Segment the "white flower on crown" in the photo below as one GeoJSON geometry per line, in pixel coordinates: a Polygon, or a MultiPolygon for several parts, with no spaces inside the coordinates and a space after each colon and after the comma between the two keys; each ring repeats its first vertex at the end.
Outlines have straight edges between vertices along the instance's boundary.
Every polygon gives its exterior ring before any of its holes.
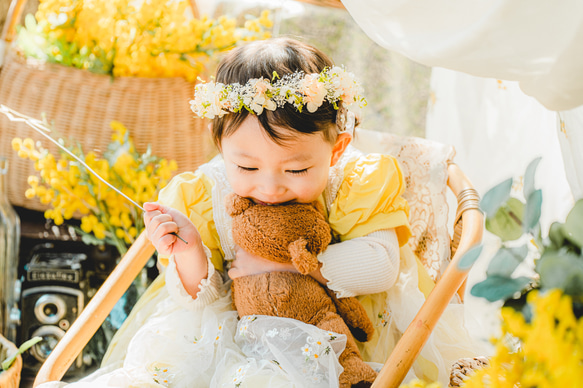
{"type": "Polygon", "coordinates": [[[228,112],[222,109],[221,96],[224,89],[224,84],[216,84],[213,82],[195,85],[195,99],[190,102],[191,108],[195,114],[201,117],[207,117],[212,119],[216,116],[221,117],[228,112]]]}
{"type": "Polygon", "coordinates": [[[304,107],[311,113],[315,112],[326,100],[338,109],[338,101],[342,101],[345,106],[356,102],[361,107],[366,105],[366,101],[361,95],[362,89],[355,79],[353,74],[348,72],[342,67],[336,66],[324,69],[320,74],[306,74],[299,72],[285,75],[280,78],[275,72],[273,77],[278,79],[274,82],[264,78],[250,79],[244,86],[237,83],[227,85],[213,82],[196,84],[194,100],[190,101],[192,111],[199,117],[213,119],[217,117],[221,117],[230,112],[237,113],[245,109],[252,113],[259,115],[266,109],[272,111],[287,104],[293,104],[300,113],[304,107]]]}
{"type": "Polygon", "coordinates": [[[347,72],[343,69],[336,66],[331,69],[329,73],[330,77],[330,82],[334,85],[330,89],[342,94],[338,95],[334,95],[334,98],[340,99],[343,101],[356,101],[356,96],[360,94],[360,86],[356,83],[352,74],[347,72]]]}

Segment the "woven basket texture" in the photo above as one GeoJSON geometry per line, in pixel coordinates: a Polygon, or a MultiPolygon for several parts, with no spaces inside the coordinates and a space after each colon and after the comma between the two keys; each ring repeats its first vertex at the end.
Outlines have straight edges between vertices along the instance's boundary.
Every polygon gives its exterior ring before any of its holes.
{"type": "MultiPolygon", "coordinates": [[[[74,140],[82,144],[85,153],[94,150],[100,155],[105,150],[111,139],[110,121],[116,120],[124,124],[129,131],[138,152],[145,152],[149,144],[154,155],[177,161],[179,172],[193,170],[208,159],[213,152],[210,137],[207,133],[208,121],[194,118],[188,102],[193,98],[194,85],[181,78],[148,78],[126,77],[114,78],[56,64],[43,64],[26,62],[10,50],[0,72],[0,103],[28,116],[40,119],[43,112],[55,130],[51,136],[74,140]]],[[[8,198],[13,205],[41,211],[49,208],[37,199],[25,199],[24,193],[28,187],[27,177],[37,173],[31,160],[19,158],[11,146],[11,140],[15,137],[43,140],[42,145],[56,155],[57,147],[25,124],[12,122],[0,114],[0,153],[9,159],[8,198]]]]}
{"type": "MultiPolygon", "coordinates": [[[[22,366],[22,359],[20,354],[16,359],[12,366],[5,371],[0,372],[0,388],[18,388],[20,383],[22,366]]],[[[0,361],[3,361],[6,357],[14,354],[17,350],[16,346],[11,342],[1,335],[0,336],[0,361]]]]}

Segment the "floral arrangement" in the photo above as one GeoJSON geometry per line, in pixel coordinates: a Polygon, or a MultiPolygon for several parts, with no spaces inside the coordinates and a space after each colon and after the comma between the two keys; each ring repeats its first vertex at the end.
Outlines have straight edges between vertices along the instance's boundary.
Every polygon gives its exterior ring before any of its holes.
{"type": "MultiPolygon", "coordinates": [[[[487,278],[472,287],[471,294],[492,301],[504,301],[501,311],[501,335],[493,341],[496,353],[489,359],[489,365],[476,371],[463,382],[462,386],[466,388],[565,387],[579,387],[583,377],[583,200],[576,201],[564,223],[556,222],[552,224],[546,239],[541,236],[540,223],[542,192],[534,186],[534,177],[540,157],[529,164],[521,182],[516,182],[511,178],[494,187],[485,194],[480,205],[486,216],[486,228],[501,239],[502,244],[491,260],[486,272],[487,278]],[[519,265],[530,260],[534,261],[534,272],[532,276],[515,276],[519,265]],[[523,192],[511,196],[513,187],[523,192]]],[[[460,266],[467,266],[479,257],[482,247],[478,246],[467,253],[460,261],[460,266]]],[[[436,388],[440,386],[418,381],[401,387],[436,388]]]]}
{"type": "Polygon", "coordinates": [[[191,108],[198,117],[211,119],[222,116],[230,112],[237,113],[245,109],[251,113],[259,115],[266,109],[272,111],[278,107],[282,107],[287,103],[294,105],[300,113],[305,106],[310,113],[315,112],[322,104],[326,100],[338,109],[337,101],[342,101],[346,106],[356,102],[361,106],[366,105],[366,101],[362,95],[362,88],[355,79],[353,74],[348,72],[342,67],[335,66],[324,70],[318,74],[306,74],[299,72],[285,75],[280,78],[278,74],[274,72],[272,80],[262,78],[249,80],[245,85],[216,83],[214,81],[196,84],[194,100],[190,101],[191,108]]]}
{"type": "Polygon", "coordinates": [[[573,297],[563,294],[562,290],[556,289],[545,293],[533,291],[528,294],[527,302],[532,311],[532,317],[528,319],[520,312],[511,307],[503,307],[502,312],[502,336],[494,342],[496,346],[496,354],[491,358],[489,367],[478,370],[465,381],[464,387],[469,388],[495,387],[500,388],[529,387],[574,387],[578,387],[583,379],[583,318],[577,318],[573,311],[573,297]],[[514,345],[508,338],[518,340],[518,345],[514,345]]]}
{"type": "Polygon", "coordinates": [[[189,0],[160,0],[138,1],[116,0],[41,0],[36,15],[26,15],[24,26],[19,28],[15,46],[27,57],[89,70],[93,72],[115,76],[160,77],[183,77],[192,82],[201,72],[208,61],[214,54],[230,49],[240,42],[266,38],[270,36],[268,29],[272,26],[268,11],[264,11],[259,18],[248,18],[243,27],[238,27],[235,19],[224,16],[214,19],[206,17],[194,18],[189,0]]]}
{"type": "MultiPolygon", "coordinates": [[[[503,307],[501,311],[502,321],[502,335],[493,341],[495,345],[495,353],[489,360],[489,365],[475,371],[460,385],[465,388],[510,388],[523,387],[552,388],[556,387],[569,388],[579,387],[583,377],[583,318],[577,318],[573,311],[573,297],[563,294],[562,290],[557,289],[544,293],[535,290],[528,295],[527,302],[532,310],[532,317],[527,320],[522,313],[511,307],[503,307]]],[[[428,383],[418,380],[402,386],[400,388],[442,388],[439,383],[428,383]]]]}
{"type": "MultiPolygon", "coordinates": [[[[59,159],[32,139],[13,138],[12,145],[20,157],[32,160],[40,174],[29,176],[28,181],[30,188],[24,193],[27,198],[37,198],[44,204],[50,204],[51,208],[45,211],[45,218],[50,219],[57,225],[76,216],[81,216],[81,223],[76,229],[86,244],[100,244],[107,243],[116,247],[122,256],[144,227],[140,210],[89,172],[76,160],[61,150],[59,159]]],[[[139,155],[127,130],[122,123],[113,120],[110,125],[113,130],[112,140],[101,158],[93,152],[85,154],[80,145],[67,146],[67,149],[77,156],[104,179],[119,189],[127,196],[140,203],[156,200],[159,190],[165,186],[177,168],[176,163],[153,155],[149,146],[145,153],[139,155]]]]}

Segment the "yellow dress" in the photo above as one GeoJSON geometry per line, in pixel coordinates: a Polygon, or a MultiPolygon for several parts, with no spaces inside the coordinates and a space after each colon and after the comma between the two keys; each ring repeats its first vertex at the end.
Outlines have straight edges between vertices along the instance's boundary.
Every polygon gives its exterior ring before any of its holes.
{"type": "MultiPolygon", "coordinates": [[[[238,321],[231,307],[225,271],[234,256],[229,234],[229,220],[221,205],[224,195],[230,191],[221,158],[217,157],[194,173],[184,173],[174,178],[160,194],[159,201],[186,213],[197,227],[208,250],[209,264],[209,281],[201,286],[201,297],[193,301],[182,288],[171,258],[161,258],[161,263],[169,268],[156,279],[139,301],[111,344],[98,373],[85,379],[87,386],[108,386],[122,376],[131,376],[136,381],[147,381],[154,386],[312,387],[335,387],[340,369],[334,354],[339,354],[344,346],[342,340],[282,318],[271,319],[252,317],[238,321]],[[332,356],[317,362],[308,358],[316,353],[313,342],[320,336],[333,349],[332,356]],[[298,358],[275,352],[295,340],[291,348],[298,352],[298,358]],[[199,362],[187,364],[183,361],[190,358],[199,362]]],[[[407,203],[401,196],[404,190],[404,181],[396,159],[386,155],[363,155],[351,147],[332,170],[327,187],[321,198],[327,212],[327,217],[339,244],[382,230],[395,229],[401,256],[395,283],[387,291],[358,296],[376,327],[373,340],[360,346],[364,358],[378,367],[386,360],[396,341],[414,316],[433,284],[407,244],[410,235],[407,203]]],[[[449,367],[457,358],[475,355],[457,306],[452,305],[413,368],[409,377],[422,377],[447,384],[449,367]]],[[[122,383],[110,386],[127,386],[122,383]]]]}

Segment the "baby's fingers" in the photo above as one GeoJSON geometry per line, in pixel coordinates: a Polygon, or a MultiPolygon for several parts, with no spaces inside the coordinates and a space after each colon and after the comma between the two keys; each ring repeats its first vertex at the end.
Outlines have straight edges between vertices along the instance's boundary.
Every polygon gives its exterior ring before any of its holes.
{"type": "Polygon", "coordinates": [[[155,202],[146,202],[142,205],[145,211],[143,216],[146,226],[149,224],[154,217],[163,213],[165,213],[164,208],[163,206],[155,202]]]}

